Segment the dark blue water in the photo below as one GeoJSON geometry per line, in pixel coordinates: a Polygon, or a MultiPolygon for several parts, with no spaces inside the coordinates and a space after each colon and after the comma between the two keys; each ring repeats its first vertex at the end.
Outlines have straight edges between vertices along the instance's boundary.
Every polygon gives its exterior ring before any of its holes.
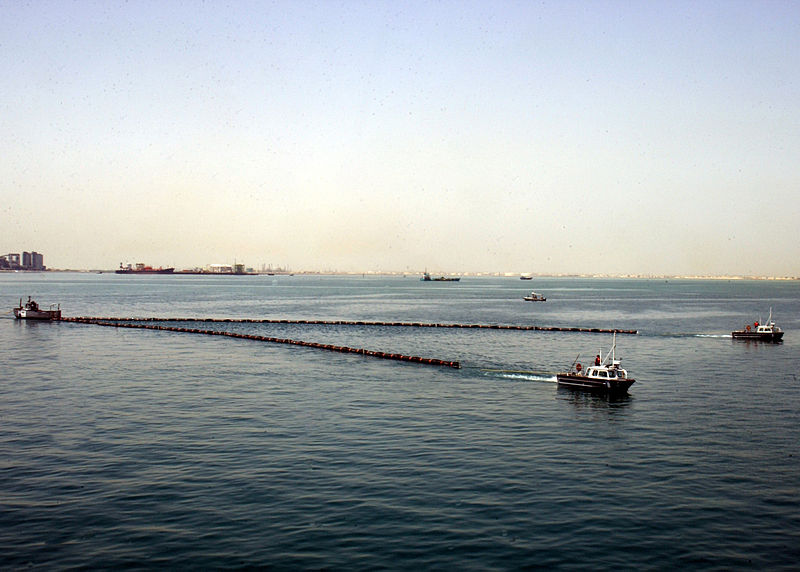
{"type": "Polygon", "coordinates": [[[486,323],[638,329],[638,336],[618,336],[617,353],[636,381],[627,397],[613,400],[557,388],[552,373],[609,348],[611,336],[584,333],[275,324],[213,324],[219,328],[459,361],[464,369],[457,370],[239,339],[61,323],[30,323],[0,318],[0,564],[3,568],[136,567],[222,568],[256,566],[292,569],[673,569],[796,569],[800,553],[800,282],[726,281],[465,278],[459,283],[420,283],[417,277],[156,277],[50,273],[0,275],[0,307],[9,310],[21,296],[33,295],[41,303],[60,302],[65,315],[98,316],[258,318],[486,323]],[[728,332],[767,314],[771,305],[787,339],[779,345],[732,341],[728,332]],[[546,304],[521,301],[532,287],[548,296],[546,304]]]}

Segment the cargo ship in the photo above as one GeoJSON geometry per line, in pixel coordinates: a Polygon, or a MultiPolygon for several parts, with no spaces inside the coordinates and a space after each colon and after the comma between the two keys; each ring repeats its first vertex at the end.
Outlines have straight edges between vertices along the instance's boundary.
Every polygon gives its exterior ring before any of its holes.
{"type": "Polygon", "coordinates": [[[442,276],[438,277],[431,277],[430,273],[426,271],[423,276],[420,280],[426,282],[430,281],[439,282],[456,282],[460,281],[460,277],[446,277],[442,276]]]}
{"type": "Polygon", "coordinates": [[[130,264],[124,266],[120,262],[120,267],[114,272],[117,274],[172,274],[174,271],[174,267],[170,267],[166,268],[162,267],[155,268],[143,263],[136,263],[135,267],[130,264]]]}

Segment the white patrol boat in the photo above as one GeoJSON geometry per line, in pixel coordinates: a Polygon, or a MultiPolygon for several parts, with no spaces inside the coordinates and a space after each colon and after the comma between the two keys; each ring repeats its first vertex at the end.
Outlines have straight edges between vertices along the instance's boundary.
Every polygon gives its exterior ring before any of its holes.
{"type": "Polygon", "coordinates": [[[770,342],[781,342],[783,337],[783,331],[775,323],[772,319],[772,309],[771,307],[767,323],[763,324],[758,322],[754,322],[753,326],[747,325],[741,330],[734,330],[731,335],[735,339],[740,339],[761,341],[770,342]]]}
{"type": "Polygon", "coordinates": [[[615,331],[611,350],[601,359],[602,350],[597,356],[593,364],[584,369],[578,361],[579,356],[575,360],[568,371],[556,375],[559,385],[576,389],[588,390],[612,393],[625,393],[635,380],[629,377],[627,371],[621,367],[621,361],[615,357],[616,335],[615,331]]]}
{"type": "Polygon", "coordinates": [[[529,301],[546,301],[546,297],[533,291],[528,296],[524,296],[522,300],[529,301]]]}

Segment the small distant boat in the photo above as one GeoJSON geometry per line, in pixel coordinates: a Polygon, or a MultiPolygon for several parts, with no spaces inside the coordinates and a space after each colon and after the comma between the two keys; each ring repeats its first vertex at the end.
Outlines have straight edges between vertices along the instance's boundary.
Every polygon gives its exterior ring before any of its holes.
{"type": "Polygon", "coordinates": [[[535,292],[531,292],[530,295],[526,296],[523,297],[523,300],[528,301],[546,301],[546,297],[542,295],[535,292]]]}
{"type": "Polygon", "coordinates": [[[627,371],[621,367],[621,361],[615,357],[616,336],[614,332],[612,347],[603,360],[598,353],[593,365],[588,366],[585,372],[577,357],[568,371],[557,374],[557,381],[559,385],[575,389],[612,393],[625,393],[635,380],[629,377],[627,371]]]}
{"type": "Polygon", "coordinates": [[[13,313],[17,319],[48,320],[61,320],[61,314],[60,305],[52,304],[49,309],[45,310],[40,308],[38,304],[29,296],[27,301],[24,306],[21,298],[18,307],[13,309],[13,313]]]}
{"type": "Polygon", "coordinates": [[[456,282],[460,281],[460,277],[446,277],[442,276],[438,277],[431,277],[430,273],[424,272],[423,276],[419,279],[422,281],[451,282],[456,282]]]}
{"type": "Polygon", "coordinates": [[[772,319],[772,309],[771,307],[767,323],[762,324],[758,321],[754,322],[753,326],[747,325],[742,329],[733,331],[731,334],[733,339],[740,339],[760,341],[777,343],[782,341],[784,332],[775,323],[772,319]]]}
{"type": "Polygon", "coordinates": [[[524,280],[531,280],[534,278],[531,276],[527,276],[523,275],[519,277],[521,278],[519,279],[524,280]]]}
{"type": "Polygon", "coordinates": [[[161,267],[156,268],[142,263],[137,263],[133,268],[131,264],[124,266],[120,262],[120,268],[115,271],[116,274],[172,274],[174,271],[174,267],[165,268],[161,267]]]}

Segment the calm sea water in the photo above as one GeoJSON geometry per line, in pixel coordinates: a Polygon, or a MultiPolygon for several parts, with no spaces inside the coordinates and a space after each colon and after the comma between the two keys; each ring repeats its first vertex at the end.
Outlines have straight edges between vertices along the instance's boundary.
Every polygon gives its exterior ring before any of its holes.
{"type": "Polygon", "coordinates": [[[639,335],[618,336],[617,352],[636,381],[627,397],[613,400],[557,388],[552,373],[609,348],[611,337],[602,334],[313,325],[217,324],[204,326],[460,361],[458,370],[230,338],[57,323],[37,323],[0,319],[0,565],[4,568],[226,568],[265,566],[281,569],[674,569],[797,569],[800,556],[800,282],[652,280],[465,278],[459,283],[421,283],[417,277],[205,276],[130,276],[44,273],[0,275],[0,307],[4,313],[29,293],[43,305],[59,301],[66,316],[264,318],[486,323],[638,329],[639,335]],[[770,307],[786,333],[783,345],[732,341],[730,331],[767,314],[770,307]],[[546,304],[521,301],[531,288],[547,295],[546,304]]]}

